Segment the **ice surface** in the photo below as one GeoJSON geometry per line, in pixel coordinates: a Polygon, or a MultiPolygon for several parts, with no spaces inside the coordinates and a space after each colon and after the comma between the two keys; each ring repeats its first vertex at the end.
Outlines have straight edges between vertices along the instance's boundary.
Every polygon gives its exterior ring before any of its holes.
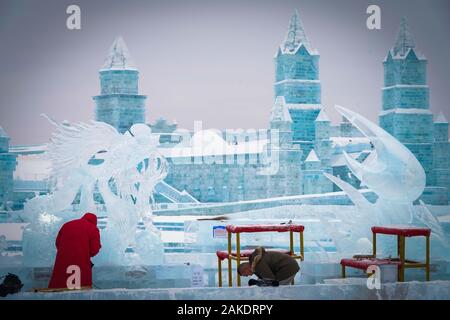
{"type": "Polygon", "coordinates": [[[348,281],[319,285],[300,285],[275,287],[258,287],[188,288],[166,289],[141,289],[129,290],[123,289],[79,291],[59,293],[21,293],[7,296],[7,299],[31,299],[35,300],[46,299],[76,300],[78,299],[113,300],[117,299],[156,300],[244,300],[253,299],[257,300],[290,299],[299,300],[306,299],[327,300],[339,298],[339,299],[364,300],[370,299],[379,300],[390,300],[394,299],[403,300],[409,299],[414,300],[435,300],[450,299],[450,281],[387,283],[382,285],[380,290],[369,290],[366,284],[360,281],[346,280],[348,281]]]}

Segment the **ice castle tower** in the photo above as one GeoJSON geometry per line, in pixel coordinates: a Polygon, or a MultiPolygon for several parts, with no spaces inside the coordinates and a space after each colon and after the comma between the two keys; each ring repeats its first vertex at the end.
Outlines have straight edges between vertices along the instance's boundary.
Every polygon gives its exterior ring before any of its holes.
{"type": "Polygon", "coordinates": [[[278,49],[275,58],[275,81],[274,85],[275,97],[283,96],[288,107],[292,120],[293,142],[300,145],[303,151],[303,161],[313,147],[315,139],[315,121],[321,109],[321,84],[319,78],[319,55],[317,51],[312,49],[297,11],[296,10],[290,20],[287,34],[284,40],[278,49]]]}
{"type": "Polygon", "coordinates": [[[433,115],[430,110],[429,101],[429,87],[427,83],[427,60],[416,48],[414,37],[409,30],[407,22],[403,17],[396,39],[394,47],[390,49],[383,63],[384,67],[384,86],[382,90],[382,110],[379,116],[380,126],[390,133],[410,149],[423,166],[427,177],[426,186],[422,198],[426,203],[435,204],[446,204],[448,200],[449,177],[448,170],[448,131],[439,129],[441,125],[433,123],[433,115]],[[439,149],[437,152],[445,154],[446,161],[438,160],[433,156],[435,147],[439,149]],[[441,176],[437,185],[437,173],[441,176]],[[442,136],[444,131],[446,136],[442,136]]]}
{"type": "Polygon", "coordinates": [[[138,83],[139,73],[131,58],[127,47],[122,37],[117,37],[113,43],[103,66],[99,71],[100,78],[101,94],[93,98],[96,104],[95,117],[97,121],[105,122],[115,127],[119,132],[123,133],[136,123],[145,123],[145,106],[146,96],[138,94],[138,83]]]}
{"type": "Polygon", "coordinates": [[[0,211],[8,209],[7,202],[13,200],[13,173],[15,169],[16,165],[16,155],[9,153],[9,143],[10,139],[1,126],[0,129],[0,211]]]}
{"type": "Polygon", "coordinates": [[[270,115],[270,131],[278,130],[278,143],[270,143],[268,147],[272,155],[277,155],[278,161],[278,169],[276,173],[268,175],[267,188],[267,197],[272,197],[294,195],[298,195],[303,193],[302,176],[300,162],[301,164],[302,152],[299,146],[292,143],[292,119],[283,96],[276,97],[276,99],[270,115]]]}

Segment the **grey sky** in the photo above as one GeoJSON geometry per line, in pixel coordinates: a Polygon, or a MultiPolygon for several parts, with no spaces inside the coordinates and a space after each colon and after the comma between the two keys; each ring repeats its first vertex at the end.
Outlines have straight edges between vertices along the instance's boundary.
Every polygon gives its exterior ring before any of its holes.
{"type": "Polygon", "coordinates": [[[333,104],[340,104],[355,110],[378,122],[377,115],[381,108],[381,89],[383,82],[382,60],[393,43],[402,15],[407,17],[418,48],[428,59],[428,77],[431,90],[431,110],[437,114],[440,110],[450,119],[450,62],[450,1],[444,0],[421,1],[415,0],[368,1],[364,0],[229,1],[199,0],[174,1],[58,0],[0,0],[0,124],[12,138],[12,144],[36,144],[48,142],[52,128],[40,114],[44,112],[57,120],[86,121],[94,118],[94,103],[91,97],[99,93],[98,71],[115,36],[122,35],[140,71],[140,93],[148,95],[147,106],[147,121],[152,122],[160,116],[177,120],[180,127],[191,129],[195,120],[203,120],[205,128],[264,128],[268,126],[268,119],[273,100],[274,55],[286,32],[289,19],[294,9],[298,9],[311,44],[321,53],[320,74],[322,82],[322,102],[334,122],[340,120],[333,104]],[[71,4],[80,4],[82,17],[82,31],[70,31],[66,29],[66,7],[71,4]],[[371,4],[380,4],[382,12],[382,30],[373,31],[366,29],[366,7],[371,4]]]}

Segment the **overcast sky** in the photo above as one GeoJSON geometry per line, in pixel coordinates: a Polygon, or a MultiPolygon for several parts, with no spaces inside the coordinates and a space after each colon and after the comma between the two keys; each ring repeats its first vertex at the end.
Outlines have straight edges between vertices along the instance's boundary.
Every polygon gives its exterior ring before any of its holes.
{"type": "Polygon", "coordinates": [[[179,127],[192,129],[195,120],[202,120],[205,128],[266,128],[273,99],[274,64],[273,57],[287,30],[289,19],[294,9],[298,9],[311,45],[320,52],[320,76],[322,83],[322,103],[334,123],[341,119],[332,106],[339,104],[357,111],[377,122],[381,104],[381,88],[383,84],[382,61],[392,45],[402,17],[407,17],[418,48],[428,59],[428,81],[431,88],[431,110],[437,114],[440,110],[450,119],[450,36],[450,0],[399,0],[381,1],[351,0],[241,1],[189,0],[182,1],[50,0],[0,0],[0,124],[12,138],[12,145],[46,143],[51,135],[52,126],[40,114],[45,113],[59,121],[87,121],[94,118],[95,105],[91,97],[99,93],[98,71],[115,36],[122,35],[140,72],[140,93],[147,95],[147,121],[151,122],[160,117],[178,121],[179,127]],[[367,30],[366,25],[366,8],[371,4],[378,4],[382,11],[382,30],[367,30]],[[82,29],[74,31],[66,29],[66,7],[71,4],[78,4],[81,8],[82,29]]]}

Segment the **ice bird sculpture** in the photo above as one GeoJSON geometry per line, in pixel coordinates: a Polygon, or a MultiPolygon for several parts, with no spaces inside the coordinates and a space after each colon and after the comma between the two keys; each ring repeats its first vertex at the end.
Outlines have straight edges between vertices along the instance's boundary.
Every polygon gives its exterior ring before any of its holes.
{"type": "Polygon", "coordinates": [[[397,201],[414,201],[419,198],[423,191],[425,186],[426,176],[423,168],[412,152],[386,131],[362,116],[350,110],[340,106],[336,106],[337,110],[371,141],[375,148],[369,157],[362,164],[355,160],[344,152],[344,155],[348,166],[358,179],[375,192],[382,198],[397,201]]]}
{"type": "MultiPolygon", "coordinates": [[[[432,229],[432,242],[435,247],[435,253],[439,252],[442,257],[449,254],[449,245],[438,220],[422,201],[419,205],[412,205],[421,195],[425,187],[426,177],[423,167],[408,148],[387,132],[361,115],[342,106],[335,106],[337,110],[341,114],[370,140],[374,149],[364,162],[360,163],[344,152],[344,156],[351,172],[361,181],[361,185],[368,186],[378,197],[375,203],[371,203],[357,190],[351,185],[337,177],[325,173],[325,176],[343,190],[355,205],[356,209],[356,219],[359,223],[348,225],[352,232],[351,241],[369,241],[370,235],[370,227],[374,225],[410,224],[426,226],[432,229]]],[[[424,244],[418,242],[410,250],[420,251],[424,244]]],[[[335,239],[337,244],[346,243],[346,239],[335,239]]],[[[391,249],[396,249],[390,244],[391,249]]]]}
{"type": "Polygon", "coordinates": [[[86,211],[98,213],[98,194],[102,198],[105,208],[103,213],[107,218],[106,228],[102,232],[103,249],[98,258],[99,263],[127,265],[139,263],[148,264],[147,260],[160,261],[154,256],[159,252],[162,257],[162,244],[158,232],[152,222],[151,202],[154,188],[157,183],[165,178],[167,171],[167,162],[157,149],[159,136],[152,133],[150,128],[144,124],[135,124],[126,133],[121,134],[113,127],[106,123],[93,121],[89,123],[59,124],[50,119],[49,120],[57,128],[48,146],[47,156],[51,163],[52,178],[56,184],[51,194],[33,198],[25,204],[24,218],[31,222],[24,234],[24,256],[28,256],[27,260],[31,262],[42,259],[45,264],[51,263],[50,258],[44,252],[49,249],[35,246],[51,239],[48,245],[53,248],[52,242],[57,228],[66,220],[77,218],[86,211]],[[136,231],[139,221],[143,222],[146,231],[136,231]],[[132,261],[128,259],[133,256],[125,253],[131,246],[135,251],[132,261]],[[72,205],[78,197],[79,206],[74,211],[72,205]]]}

